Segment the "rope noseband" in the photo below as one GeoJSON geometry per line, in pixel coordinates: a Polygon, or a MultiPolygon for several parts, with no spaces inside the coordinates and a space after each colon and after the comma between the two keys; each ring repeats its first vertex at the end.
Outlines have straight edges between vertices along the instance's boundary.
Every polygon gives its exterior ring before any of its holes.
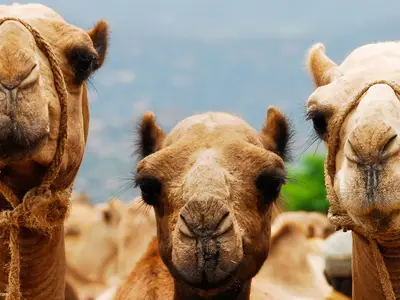
{"type": "Polygon", "coordinates": [[[56,151],[53,160],[48,168],[40,186],[33,188],[26,193],[22,200],[17,197],[10,187],[0,181],[0,192],[11,205],[13,209],[0,212],[0,226],[9,228],[9,245],[11,257],[8,280],[7,293],[1,295],[6,297],[6,300],[19,300],[22,296],[20,289],[20,267],[19,230],[22,227],[49,233],[57,226],[62,225],[69,210],[69,200],[72,189],[72,185],[65,189],[55,190],[51,188],[52,183],[58,175],[60,169],[67,144],[68,122],[68,96],[66,86],[60,65],[52,48],[50,45],[37,30],[21,19],[10,17],[0,18],[0,25],[7,21],[16,21],[20,23],[32,34],[39,49],[45,54],[50,64],[54,79],[55,88],[59,99],[61,111],[60,116],[59,133],[56,151]]]}
{"type": "Polygon", "coordinates": [[[339,200],[333,188],[336,169],[336,156],[339,149],[340,134],[340,130],[347,116],[358,104],[361,98],[371,86],[378,84],[384,84],[388,85],[398,94],[400,94],[400,85],[399,85],[393,81],[383,80],[377,80],[369,83],[364,86],[363,89],[353,96],[349,104],[343,107],[336,117],[332,121],[331,125],[329,125],[332,129],[328,136],[328,154],[325,163],[325,183],[327,191],[327,195],[330,205],[328,217],[338,230],[342,228],[345,231],[350,229],[368,238],[371,251],[373,255],[378,272],[381,284],[386,300],[394,300],[396,299],[387,269],[377,243],[376,238],[355,223],[343,208],[341,208],[339,200]]]}

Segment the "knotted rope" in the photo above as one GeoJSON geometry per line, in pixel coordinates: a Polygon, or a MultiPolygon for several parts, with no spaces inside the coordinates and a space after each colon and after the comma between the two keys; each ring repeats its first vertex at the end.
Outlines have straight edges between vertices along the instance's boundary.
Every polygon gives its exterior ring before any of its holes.
{"type": "Polygon", "coordinates": [[[56,151],[53,160],[48,168],[40,186],[33,188],[27,192],[21,201],[15,194],[12,189],[2,182],[0,182],[0,192],[11,205],[13,209],[0,212],[0,226],[9,227],[9,246],[11,258],[9,269],[8,283],[6,296],[6,300],[17,300],[21,299],[20,282],[20,260],[19,237],[19,228],[23,227],[44,232],[49,233],[57,226],[62,225],[69,209],[69,200],[72,189],[72,185],[64,189],[54,190],[50,189],[53,182],[58,175],[62,162],[67,143],[68,123],[68,96],[66,86],[63,75],[55,54],[50,45],[37,30],[19,18],[10,17],[0,18],[0,25],[6,21],[16,21],[20,23],[32,34],[39,49],[47,56],[53,75],[55,88],[59,99],[61,111],[60,116],[59,133],[56,151]]]}
{"type": "Polygon", "coordinates": [[[358,104],[362,97],[372,85],[383,84],[389,85],[397,94],[400,94],[400,85],[399,85],[393,81],[383,80],[377,80],[366,84],[361,90],[351,97],[351,100],[348,105],[344,106],[335,118],[334,118],[329,126],[328,143],[328,154],[325,163],[325,183],[327,191],[327,196],[330,203],[330,207],[328,213],[328,217],[338,230],[342,228],[345,231],[350,229],[368,238],[371,251],[373,255],[378,272],[382,289],[387,300],[395,300],[396,298],[384,260],[377,243],[376,238],[355,223],[343,208],[341,208],[339,200],[333,188],[334,183],[333,183],[336,171],[336,156],[339,149],[339,143],[340,139],[339,134],[346,117],[358,104]]]}

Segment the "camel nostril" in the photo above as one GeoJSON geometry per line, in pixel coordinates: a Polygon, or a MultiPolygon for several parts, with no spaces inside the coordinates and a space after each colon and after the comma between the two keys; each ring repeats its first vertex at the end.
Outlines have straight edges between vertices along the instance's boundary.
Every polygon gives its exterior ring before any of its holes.
{"type": "Polygon", "coordinates": [[[396,139],[398,135],[396,134],[393,135],[393,136],[388,139],[381,151],[381,154],[384,155],[388,152],[389,152],[390,149],[389,149],[392,144],[393,146],[393,144],[396,139]]]}
{"type": "Polygon", "coordinates": [[[357,152],[356,147],[354,147],[351,141],[352,140],[348,140],[345,147],[345,154],[347,158],[351,161],[358,163],[362,162],[361,161],[362,156],[357,152]]]}
{"type": "Polygon", "coordinates": [[[190,238],[194,238],[195,236],[189,226],[184,217],[185,216],[180,215],[180,221],[181,221],[179,225],[179,229],[180,233],[184,235],[186,237],[190,238]]]}
{"type": "Polygon", "coordinates": [[[229,212],[226,212],[223,216],[219,222],[213,235],[215,236],[219,236],[224,234],[233,229],[233,222],[229,212]]]}
{"type": "Polygon", "coordinates": [[[9,91],[13,91],[14,89],[18,87],[18,84],[11,84],[1,83],[1,84],[5,89],[9,91]]]}
{"type": "Polygon", "coordinates": [[[400,145],[397,141],[397,133],[395,129],[384,121],[379,119],[376,120],[372,119],[368,119],[357,125],[351,132],[345,145],[344,152],[348,159],[360,165],[368,165],[379,164],[382,160],[394,155],[400,151],[400,145]]]}

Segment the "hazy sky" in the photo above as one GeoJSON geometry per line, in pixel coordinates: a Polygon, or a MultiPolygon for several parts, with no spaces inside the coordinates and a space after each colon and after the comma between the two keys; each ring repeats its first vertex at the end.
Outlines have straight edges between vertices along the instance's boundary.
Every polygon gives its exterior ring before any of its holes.
{"type": "MultiPolygon", "coordinates": [[[[286,0],[275,1],[263,0],[242,1],[226,0],[161,0],[157,1],[145,0],[65,0],[61,1],[43,0],[39,2],[54,8],[70,22],[85,27],[90,27],[97,19],[104,18],[111,23],[114,33],[119,35],[127,33],[139,35],[152,35],[190,37],[222,38],[265,37],[278,36],[301,37],[312,34],[316,36],[338,34],[361,27],[378,23],[383,17],[386,21],[391,19],[397,20],[400,7],[400,1],[394,0],[387,0],[383,2],[363,0],[341,1],[330,1],[304,0],[300,1],[286,0]]],[[[22,3],[28,3],[33,1],[18,1],[22,3]]],[[[8,5],[14,1],[5,1],[8,5]]]]}

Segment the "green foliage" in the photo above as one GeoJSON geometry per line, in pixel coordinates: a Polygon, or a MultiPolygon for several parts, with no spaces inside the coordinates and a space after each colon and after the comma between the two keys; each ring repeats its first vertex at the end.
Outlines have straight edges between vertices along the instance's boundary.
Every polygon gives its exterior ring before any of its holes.
{"type": "Polygon", "coordinates": [[[310,211],[318,211],[323,213],[327,213],[329,206],[329,204],[326,198],[326,192],[324,180],[324,161],[325,157],[320,155],[307,155],[298,167],[289,168],[288,183],[283,187],[282,191],[285,209],[295,211],[299,210],[310,211]]]}

